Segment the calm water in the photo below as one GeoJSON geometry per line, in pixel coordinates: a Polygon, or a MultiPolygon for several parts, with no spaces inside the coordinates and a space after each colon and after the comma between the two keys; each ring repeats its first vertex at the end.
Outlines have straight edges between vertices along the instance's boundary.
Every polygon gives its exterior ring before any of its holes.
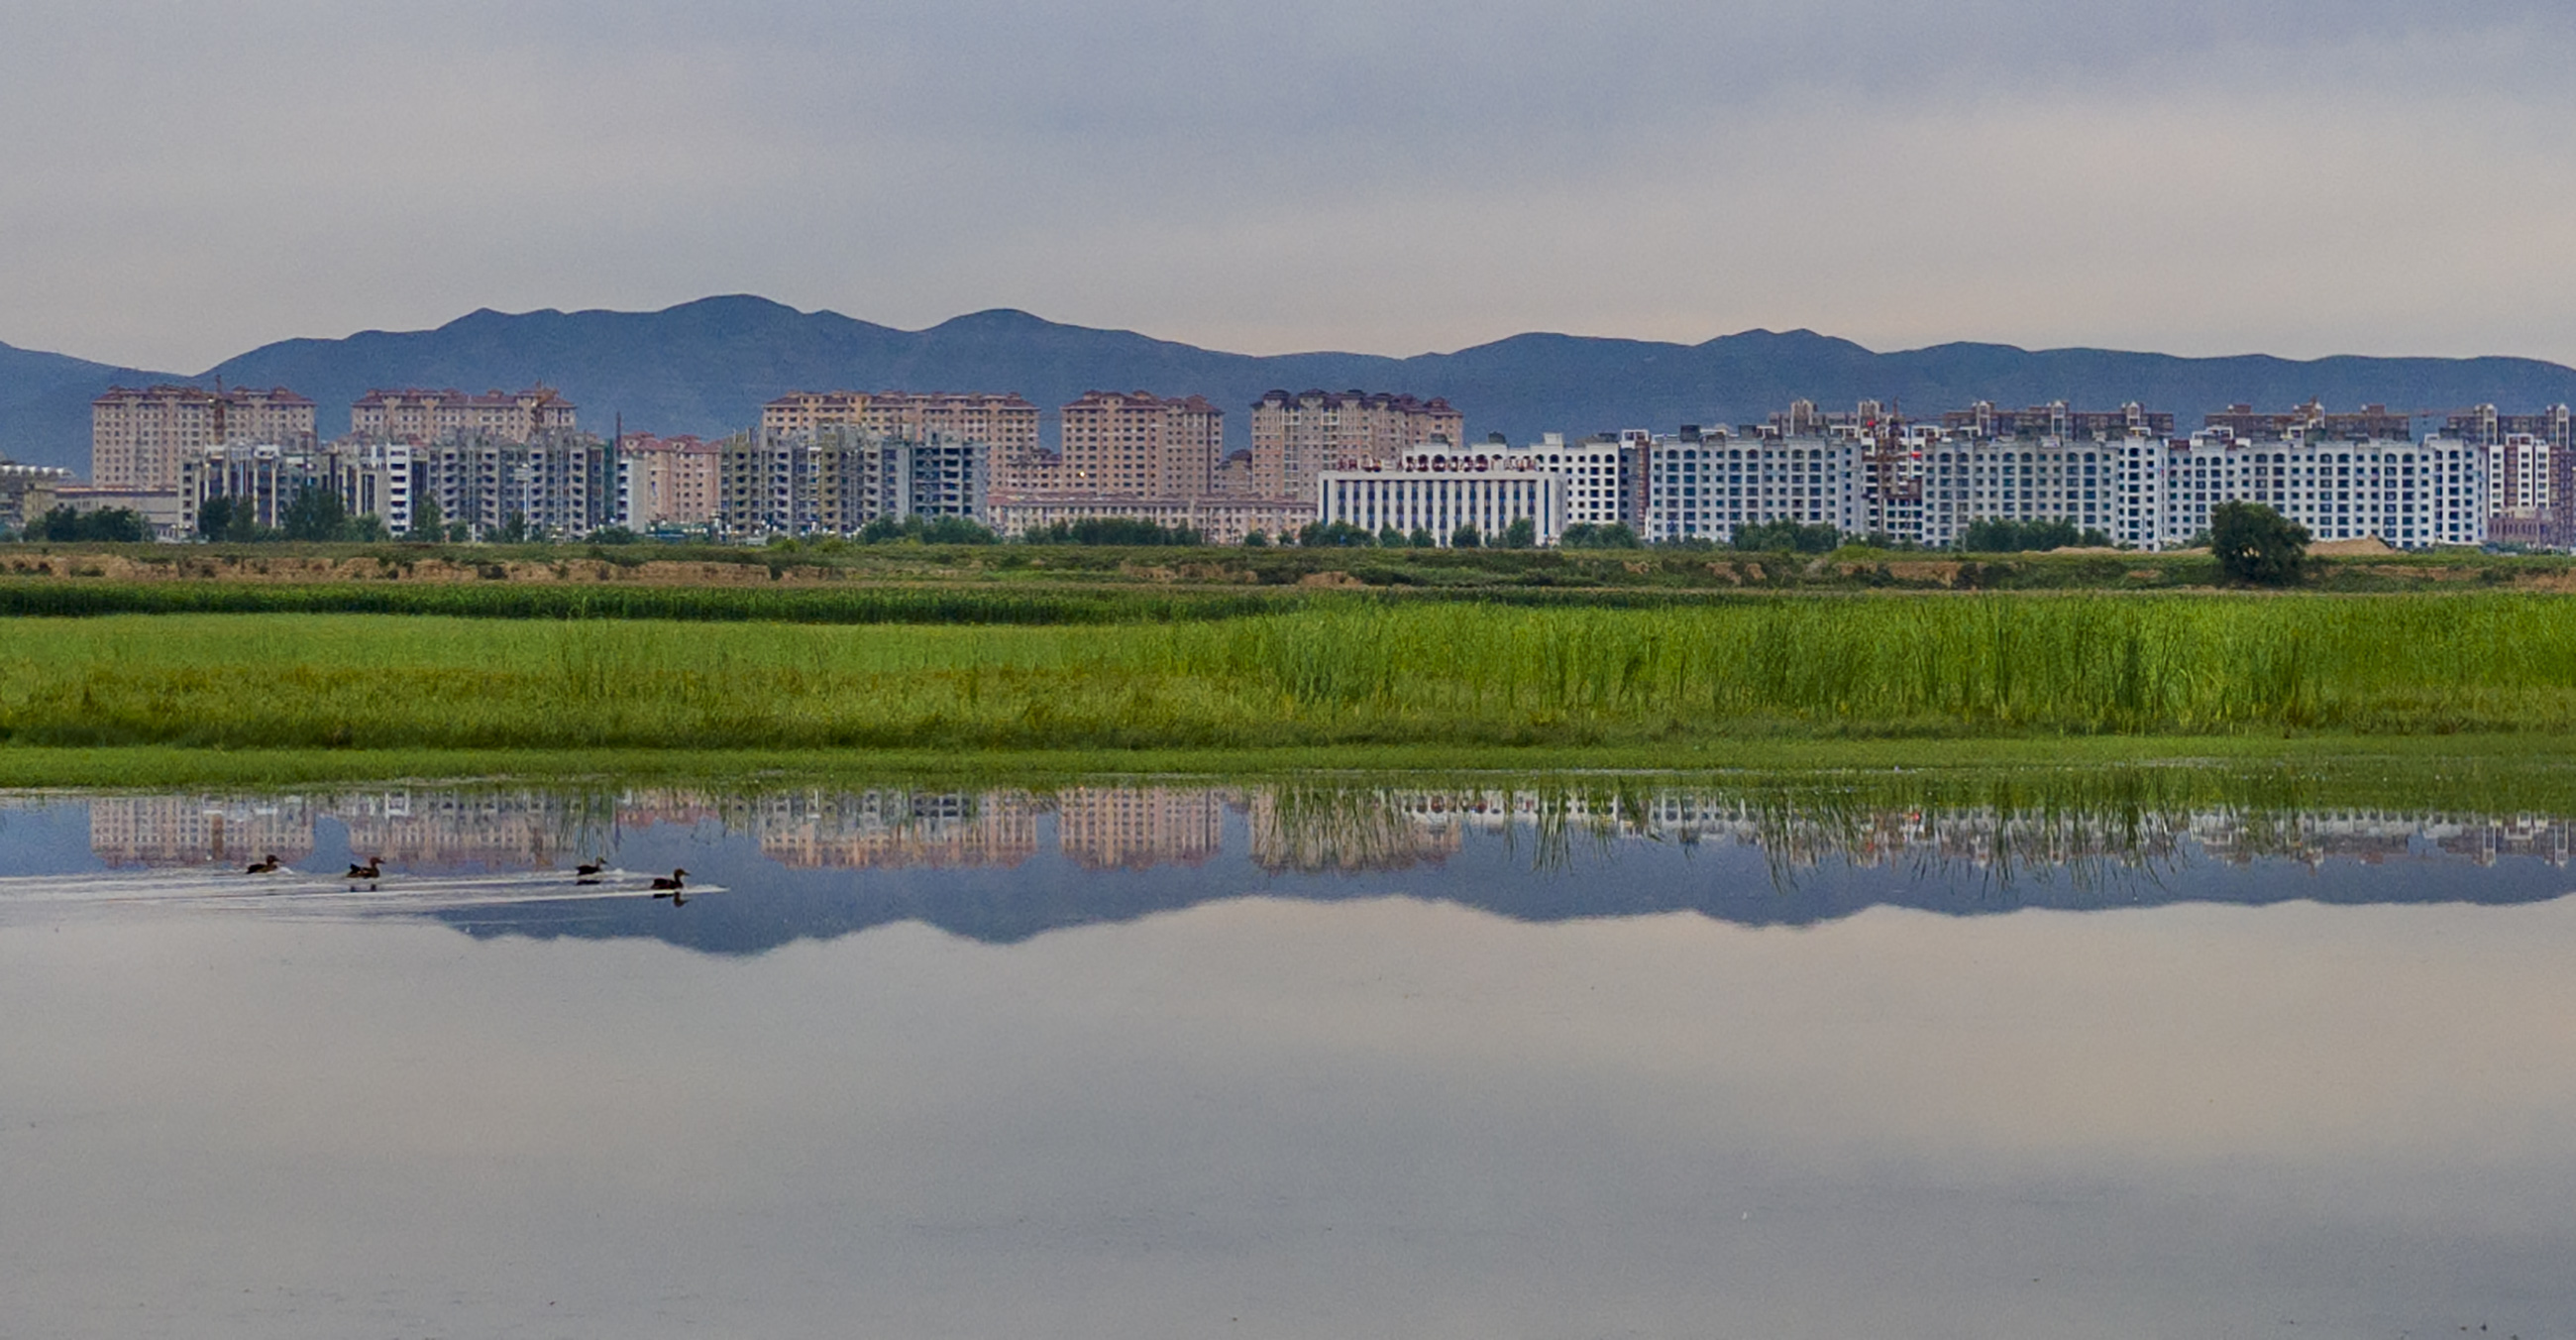
{"type": "Polygon", "coordinates": [[[0,796],[0,1292],[0,1336],[2215,1337],[2576,1337],[2576,888],[2568,818],[2173,803],[1986,805],[1831,793],[1694,793],[1629,782],[1608,793],[1134,787],[1043,794],[376,791],[289,796],[0,796]],[[652,898],[644,874],[689,868],[687,901],[652,898]],[[388,872],[371,890],[327,876],[377,854],[388,872]],[[617,872],[582,886],[570,867],[601,855],[617,872]],[[271,851],[303,874],[238,874],[271,851]]]}

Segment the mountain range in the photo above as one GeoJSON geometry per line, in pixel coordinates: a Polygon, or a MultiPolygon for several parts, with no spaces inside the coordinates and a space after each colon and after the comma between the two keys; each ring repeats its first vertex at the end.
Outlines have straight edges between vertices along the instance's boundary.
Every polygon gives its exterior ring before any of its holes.
{"type": "Polygon", "coordinates": [[[1540,434],[1754,422],[1801,396],[1831,408],[1874,398],[1925,416],[1985,399],[2011,407],[2063,399],[2080,408],[2114,408],[2130,400],[2175,412],[2184,426],[2233,402],[2283,410],[2313,397],[2344,410],[2370,402],[2428,415],[2489,402],[2511,413],[2576,401],[2576,369],[2528,358],[2194,357],[2080,348],[2033,351],[1997,344],[1955,343],[1885,354],[1813,331],[1750,331],[1692,344],[1531,333],[1457,351],[1403,358],[1332,352],[1252,357],[1128,333],[1061,324],[1015,310],[987,310],[912,332],[750,296],[722,296],[651,312],[478,311],[431,330],[286,340],[249,351],[192,377],[128,368],[0,345],[0,455],[87,471],[89,400],[110,385],[163,381],[289,387],[317,400],[325,438],[346,430],[346,405],[372,387],[517,388],[543,381],[578,403],[584,426],[715,436],[756,422],[761,402],[793,389],[1018,391],[1048,410],[1093,388],[1207,395],[1228,410],[1228,439],[1246,446],[1248,406],[1268,389],[1363,389],[1446,397],[1464,413],[1472,438],[1498,431],[1517,443],[1540,434]]]}

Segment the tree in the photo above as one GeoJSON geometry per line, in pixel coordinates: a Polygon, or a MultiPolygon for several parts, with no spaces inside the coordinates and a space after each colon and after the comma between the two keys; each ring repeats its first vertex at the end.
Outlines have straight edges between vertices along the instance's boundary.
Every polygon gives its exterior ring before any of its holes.
{"type": "Polygon", "coordinates": [[[1273,541],[1265,530],[1253,529],[1246,534],[1243,541],[1244,547],[1269,547],[1273,541]]]}
{"type": "Polygon", "coordinates": [[[519,544],[528,542],[532,538],[530,527],[525,516],[521,513],[513,511],[506,514],[502,523],[493,537],[495,542],[505,544],[519,544]]]}
{"type": "Polygon", "coordinates": [[[1408,547],[1427,549],[1436,547],[1436,538],[1427,527],[1417,527],[1411,534],[1408,541],[1408,547]]]}
{"type": "Polygon", "coordinates": [[[1451,547],[1463,549],[1478,548],[1483,547],[1482,536],[1476,527],[1471,524],[1462,524],[1454,530],[1451,539],[1451,547]]]}
{"type": "Polygon", "coordinates": [[[1403,548],[1407,543],[1405,533],[1390,524],[1383,527],[1379,533],[1377,540],[1379,546],[1385,548],[1403,548]]]}
{"type": "Polygon", "coordinates": [[[2292,586],[2304,577],[2310,532],[2266,505],[2233,500],[2219,505],[2211,512],[2210,545],[2222,571],[2230,580],[2252,585],[2292,586]]]}
{"type": "Polygon", "coordinates": [[[299,491],[280,518],[280,530],[286,540],[312,542],[336,541],[345,538],[350,516],[337,490],[309,485],[299,491]]]}
{"type": "Polygon", "coordinates": [[[1513,520],[1505,529],[1501,538],[1502,547],[1510,549],[1524,549],[1534,547],[1536,543],[1536,529],[1534,520],[1528,516],[1513,520]]]}
{"type": "Polygon", "coordinates": [[[442,509],[434,497],[422,496],[415,501],[410,535],[414,538],[426,539],[433,542],[444,538],[446,524],[442,509]]]}
{"type": "Polygon", "coordinates": [[[128,509],[106,509],[84,514],[59,506],[27,524],[25,539],[40,541],[137,543],[151,539],[151,527],[139,512],[128,509]]]}
{"type": "Polygon", "coordinates": [[[199,506],[197,528],[199,538],[210,541],[225,539],[231,526],[235,509],[234,501],[227,496],[219,495],[207,499],[199,506]]]}

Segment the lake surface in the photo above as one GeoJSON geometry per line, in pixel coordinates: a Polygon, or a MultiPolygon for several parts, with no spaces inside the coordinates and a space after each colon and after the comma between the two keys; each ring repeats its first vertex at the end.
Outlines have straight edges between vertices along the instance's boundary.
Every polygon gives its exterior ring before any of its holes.
{"type": "Polygon", "coordinates": [[[0,795],[0,1336],[1877,1337],[2576,1337],[2576,829],[2566,817],[2091,797],[1996,802],[1895,788],[1694,789],[1632,778],[1567,787],[1145,785],[1036,792],[385,789],[290,795],[0,795]],[[688,868],[685,900],[653,897],[645,877],[688,868]],[[387,867],[372,887],[331,877],[371,855],[387,867]],[[578,884],[572,866],[604,855],[605,882],[578,884]],[[239,873],[274,852],[288,873],[239,873]]]}

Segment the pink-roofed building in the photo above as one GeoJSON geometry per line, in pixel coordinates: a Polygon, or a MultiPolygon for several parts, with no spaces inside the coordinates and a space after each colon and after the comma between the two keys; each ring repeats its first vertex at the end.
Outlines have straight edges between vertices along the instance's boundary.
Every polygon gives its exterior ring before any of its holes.
{"type": "Polygon", "coordinates": [[[289,450],[310,450],[315,440],[315,402],[285,388],[204,388],[182,385],[159,385],[146,388],[113,387],[93,400],[92,482],[100,488],[166,490],[177,488],[181,466],[210,447],[236,443],[272,445],[289,450]]]}
{"type": "Polygon", "coordinates": [[[547,433],[571,431],[576,428],[576,406],[551,387],[539,385],[512,394],[496,390],[473,396],[452,388],[437,390],[411,388],[371,390],[351,406],[351,436],[362,439],[434,443],[453,437],[476,436],[523,444],[547,433]]]}

